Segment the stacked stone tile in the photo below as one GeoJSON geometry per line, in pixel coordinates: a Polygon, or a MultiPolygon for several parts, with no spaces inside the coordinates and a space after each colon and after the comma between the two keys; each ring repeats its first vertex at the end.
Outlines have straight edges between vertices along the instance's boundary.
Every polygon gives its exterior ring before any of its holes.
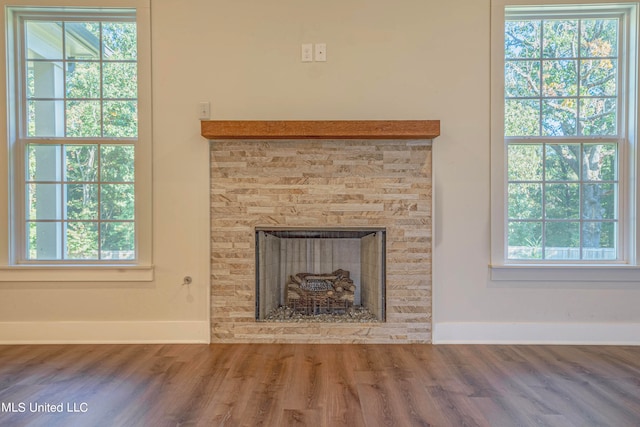
{"type": "Polygon", "coordinates": [[[431,220],[432,216],[431,141],[415,140],[300,140],[228,140],[211,142],[211,296],[212,342],[317,343],[427,343],[431,341],[431,220]],[[278,323],[256,321],[256,272],[255,227],[279,227],[385,227],[386,231],[386,318],[380,322],[365,324],[278,323]]]}

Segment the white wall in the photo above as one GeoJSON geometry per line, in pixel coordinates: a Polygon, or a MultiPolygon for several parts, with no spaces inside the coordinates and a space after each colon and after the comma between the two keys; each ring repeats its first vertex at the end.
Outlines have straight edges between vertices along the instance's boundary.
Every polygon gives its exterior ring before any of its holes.
{"type": "MultiPolygon", "coordinates": [[[[439,342],[553,342],[640,342],[640,290],[634,285],[578,284],[561,286],[516,284],[498,286],[489,280],[489,128],[490,0],[406,0],[394,2],[383,0],[281,0],[269,2],[258,0],[152,0],[154,151],[154,248],[155,280],[147,285],[61,284],[0,284],[0,341],[20,340],[21,333],[43,325],[67,340],[90,340],[85,324],[99,325],[95,340],[200,340],[207,334],[200,329],[208,320],[209,248],[208,143],[198,135],[197,103],[210,100],[213,119],[441,119],[442,135],[434,142],[435,196],[434,248],[434,341],[439,342]],[[327,63],[300,63],[300,44],[326,42],[327,63]],[[181,285],[185,274],[195,279],[189,289],[181,285]],[[112,325],[134,325],[126,330],[112,325]]],[[[32,340],[45,339],[33,331],[32,340]]]]}
{"type": "MultiPolygon", "coordinates": [[[[486,143],[487,122],[478,127],[479,145],[466,141],[462,150],[465,154],[457,159],[461,164],[454,167],[443,166],[442,151],[436,153],[436,233],[434,256],[435,320],[434,341],[440,343],[475,342],[640,344],[640,313],[637,308],[640,297],[640,282],[628,283],[609,281],[593,282],[593,275],[587,275],[588,281],[559,282],[507,281],[490,281],[488,271],[490,238],[488,213],[490,193],[488,186],[489,147],[486,143]],[[471,185],[465,197],[465,185],[471,185]]],[[[486,15],[489,11],[485,3],[482,26],[477,28],[476,35],[482,34],[483,45],[489,38],[489,19],[486,15]]],[[[489,106],[477,105],[478,111],[489,106]]],[[[483,58],[490,57],[483,49],[483,58]]],[[[444,148],[436,142],[436,149],[444,148]]],[[[488,66],[483,59],[483,68],[488,66]]],[[[491,1],[497,4],[505,1],[491,1]]],[[[483,101],[488,100],[484,94],[483,101]]]]}

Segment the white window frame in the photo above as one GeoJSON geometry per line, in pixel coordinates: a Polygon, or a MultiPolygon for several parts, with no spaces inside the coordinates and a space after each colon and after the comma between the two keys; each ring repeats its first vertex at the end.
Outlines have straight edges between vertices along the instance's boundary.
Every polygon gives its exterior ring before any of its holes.
{"type": "MultiPolygon", "coordinates": [[[[7,28],[2,37],[7,37],[0,46],[2,56],[8,61],[1,77],[8,83],[0,89],[5,94],[6,104],[1,106],[0,130],[5,132],[8,143],[0,148],[0,175],[8,178],[0,187],[0,282],[19,282],[96,281],[100,282],[141,281],[153,281],[152,246],[152,180],[151,67],[150,0],[111,0],[107,2],[95,0],[64,0],[60,1],[48,0],[16,0],[0,10],[1,17],[7,28]],[[16,64],[15,50],[16,42],[14,14],[27,10],[49,11],[54,13],[104,11],[112,9],[135,9],[138,47],[138,136],[135,142],[135,194],[136,260],[129,262],[62,263],[56,262],[18,263],[19,258],[16,253],[23,246],[18,239],[23,240],[22,233],[17,234],[24,226],[16,216],[11,203],[19,203],[23,198],[18,167],[14,167],[18,153],[13,149],[18,136],[16,114],[19,107],[17,86],[20,82],[15,69],[8,64],[16,64]]],[[[72,139],[60,143],[74,143],[72,139]]]]}
{"type": "Polygon", "coordinates": [[[640,282],[640,268],[637,246],[640,241],[636,224],[636,213],[640,213],[637,194],[638,134],[638,44],[639,7],[637,2],[603,1],[566,1],[561,5],[549,0],[536,1],[536,7],[530,1],[518,0],[492,0],[491,51],[491,245],[491,279],[497,281],[594,282],[640,282]],[[625,13],[626,40],[619,55],[627,58],[628,68],[622,72],[623,86],[627,95],[620,113],[625,115],[621,121],[625,129],[620,129],[620,136],[626,140],[619,149],[619,196],[621,200],[619,216],[619,249],[622,253],[619,260],[609,262],[595,261],[572,261],[552,262],[544,260],[507,260],[507,178],[506,147],[504,131],[504,38],[505,12],[507,7],[519,7],[523,11],[557,12],[570,11],[616,11],[625,13]]]}

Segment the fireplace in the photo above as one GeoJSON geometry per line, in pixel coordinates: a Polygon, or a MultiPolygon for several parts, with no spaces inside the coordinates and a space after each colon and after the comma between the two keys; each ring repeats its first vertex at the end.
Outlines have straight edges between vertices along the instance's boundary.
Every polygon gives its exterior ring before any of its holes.
{"type": "Polygon", "coordinates": [[[256,228],[256,319],[261,321],[362,322],[372,322],[385,321],[385,229],[366,228],[332,229],[300,228],[256,228]]]}
{"type": "Polygon", "coordinates": [[[247,342],[266,343],[427,343],[431,341],[431,219],[432,203],[431,158],[432,141],[439,133],[439,123],[435,121],[396,122],[206,122],[202,124],[203,136],[210,140],[211,186],[211,341],[215,343],[247,342]],[[269,321],[267,317],[269,312],[284,306],[294,306],[297,292],[301,301],[292,309],[296,314],[320,318],[313,321],[269,321]],[[348,314],[364,305],[374,316],[362,322],[327,322],[321,317],[348,314]],[[377,262],[363,263],[361,258],[369,256],[366,239],[377,239],[385,249],[377,262]],[[329,246],[341,262],[310,256],[293,268],[294,261],[282,259],[300,257],[300,253],[329,252],[329,246]],[[350,279],[355,287],[352,303],[344,289],[350,279]],[[268,246],[282,254],[263,257],[262,245],[268,246]],[[284,248],[298,244],[305,240],[304,247],[286,255],[284,248]],[[382,277],[375,285],[377,294],[369,289],[369,276],[382,277]],[[358,268],[348,259],[350,255],[361,262],[358,268]],[[303,290],[288,293],[289,284],[303,290]],[[313,294],[313,289],[320,289],[326,294],[313,294]],[[274,277],[262,282],[261,276],[274,277]]]}

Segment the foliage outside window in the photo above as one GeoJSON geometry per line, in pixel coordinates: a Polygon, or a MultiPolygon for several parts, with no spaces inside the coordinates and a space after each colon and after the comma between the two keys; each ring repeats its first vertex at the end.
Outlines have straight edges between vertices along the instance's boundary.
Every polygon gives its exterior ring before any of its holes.
{"type": "Polygon", "coordinates": [[[15,153],[20,153],[15,168],[23,177],[18,193],[22,195],[24,202],[15,204],[16,217],[21,218],[22,239],[17,238],[17,259],[24,262],[91,261],[136,260],[135,147],[138,135],[137,52],[137,35],[134,11],[103,13],[59,13],[36,9],[17,15],[17,80],[20,90],[16,145],[15,153]]]}
{"type": "Polygon", "coordinates": [[[504,31],[504,134],[506,142],[507,178],[507,260],[597,260],[612,261],[620,259],[620,169],[623,138],[622,126],[623,114],[621,70],[626,66],[622,57],[621,35],[624,26],[620,15],[600,14],[532,16],[507,12],[504,31]]]}

